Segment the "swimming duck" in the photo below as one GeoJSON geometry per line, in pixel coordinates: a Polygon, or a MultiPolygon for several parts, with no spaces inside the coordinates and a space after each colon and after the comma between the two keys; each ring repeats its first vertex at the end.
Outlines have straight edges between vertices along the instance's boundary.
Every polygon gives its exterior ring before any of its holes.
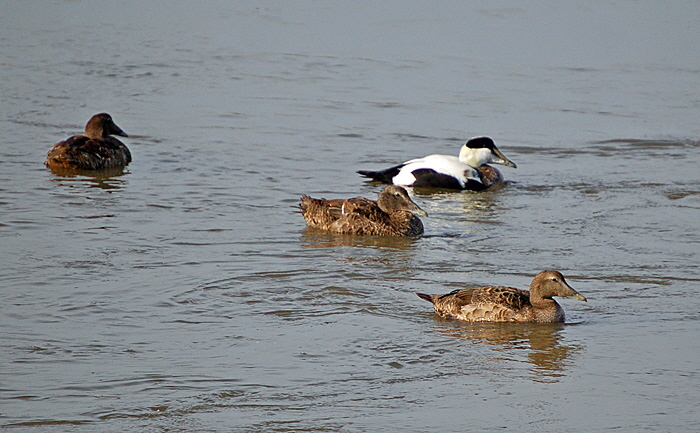
{"type": "Polygon", "coordinates": [[[492,139],[488,137],[474,137],[466,142],[460,150],[459,157],[447,155],[434,154],[421,158],[411,160],[384,170],[376,171],[361,170],[357,172],[361,175],[385,183],[416,187],[429,187],[468,190],[482,190],[504,181],[502,174],[496,169],[486,164],[491,163],[517,168],[516,164],[509,160],[496,146],[492,139]]]}
{"type": "Polygon", "coordinates": [[[416,293],[419,297],[432,303],[437,314],[445,318],[471,322],[534,322],[539,323],[564,322],[565,316],[563,309],[552,297],[554,296],[571,298],[586,302],[586,298],[573,289],[565,280],[563,275],[556,271],[547,270],[537,274],[531,283],[529,291],[511,287],[495,286],[489,286],[467,289],[456,290],[450,293],[441,295],[432,295],[416,293]]]}
{"type": "Polygon", "coordinates": [[[106,113],[100,113],[91,117],[85,128],[85,134],[73,136],[54,145],[48,153],[45,163],[47,167],[54,169],[96,170],[124,166],[128,164],[132,159],[129,149],[120,141],[109,135],[128,136],[124,131],[115,124],[111,116],[106,113]]]}
{"type": "Polygon", "coordinates": [[[303,194],[300,205],[301,212],[308,226],[321,229],[344,234],[370,235],[377,236],[416,236],[424,233],[424,227],[420,219],[413,212],[428,216],[415,202],[413,202],[404,187],[392,185],[387,187],[381,191],[376,202],[363,197],[345,199],[315,199],[303,194]]]}

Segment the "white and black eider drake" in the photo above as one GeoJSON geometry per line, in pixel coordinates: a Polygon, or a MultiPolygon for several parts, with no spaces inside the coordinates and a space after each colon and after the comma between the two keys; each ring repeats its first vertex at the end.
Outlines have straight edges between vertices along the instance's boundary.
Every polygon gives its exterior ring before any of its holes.
{"type": "Polygon", "coordinates": [[[503,181],[503,177],[500,171],[486,164],[491,163],[517,168],[516,164],[509,160],[496,146],[493,140],[489,137],[482,136],[470,139],[462,146],[459,157],[455,156],[435,154],[411,160],[384,170],[376,171],[359,170],[359,174],[377,181],[384,183],[416,187],[429,187],[468,190],[483,190],[503,181]]]}

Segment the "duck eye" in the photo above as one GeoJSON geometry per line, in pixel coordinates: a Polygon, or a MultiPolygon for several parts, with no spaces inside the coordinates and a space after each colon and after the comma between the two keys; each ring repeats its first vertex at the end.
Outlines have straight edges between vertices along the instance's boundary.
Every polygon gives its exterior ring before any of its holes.
{"type": "Polygon", "coordinates": [[[556,277],[552,277],[551,280],[551,281],[556,282],[558,281],[556,277]]]}

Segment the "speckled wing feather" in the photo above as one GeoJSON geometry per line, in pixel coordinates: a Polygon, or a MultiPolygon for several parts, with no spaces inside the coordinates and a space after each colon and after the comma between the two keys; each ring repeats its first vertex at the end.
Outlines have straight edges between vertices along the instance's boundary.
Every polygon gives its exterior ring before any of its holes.
{"type": "Polygon", "coordinates": [[[529,293],[526,291],[511,287],[499,286],[485,286],[473,290],[472,302],[477,303],[491,303],[501,305],[505,307],[518,310],[529,304],[529,293]]]}
{"type": "Polygon", "coordinates": [[[376,202],[362,197],[356,197],[356,198],[345,200],[342,206],[342,216],[332,225],[332,229],[340,233],[351,234],[376,235],[386,235],[383,229],[390,226],[389,215],[380,209],[376,202]]]}
{"type": "Polygon", "coordinates": [[[446,294],[440,295],[432,295],[430,300],[434,305],[436,313],[444,317],[454,318],[460,313],[463,306],[471,304],[473,296],[474,289],[458,289],[446,294]]]}
{"type": "Polygon", "coordinates": [[[332,224],[342,216],[342,207],[344,200],[340,199],[331,200],[321,199],[315,199],[304,194],[301,198],[300,206],[301,212],[308,226],[311,227],[329,230],[332,224]]]}
{"type": "Polygon", "coordinates": [[[340,233],[379,236],[416,236],[423,233],[424,227],[421,220],[411,212],[403,210],[399,210],[389,213],[384,212],[375,201],[369,200],[362,197],[346,200],[343,205],[343,216],[333,224],[333,230],[340,233]]]}
{"type": "Polygon", "coordinates": [[[363,197],[357,197],[348,199],[342,201],[341,206],[342,214],[346,216],[355,214],[357,215],[361,215],[367,218],[372,218],[379,212],[383,214],[384,212],[378,207],[377,202],[363,197]]]}

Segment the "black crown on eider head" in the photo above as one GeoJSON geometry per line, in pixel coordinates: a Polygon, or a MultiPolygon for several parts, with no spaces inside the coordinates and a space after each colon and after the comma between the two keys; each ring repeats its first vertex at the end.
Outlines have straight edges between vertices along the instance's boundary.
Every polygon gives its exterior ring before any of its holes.
{"type": "Polygon", "coordinates": [[[466,146],[473,149],[484,148],[492,149],[496,147],[494,141],[490,137],[484,136],[479,136],[469,139],[465,144],[466,146]]]}

